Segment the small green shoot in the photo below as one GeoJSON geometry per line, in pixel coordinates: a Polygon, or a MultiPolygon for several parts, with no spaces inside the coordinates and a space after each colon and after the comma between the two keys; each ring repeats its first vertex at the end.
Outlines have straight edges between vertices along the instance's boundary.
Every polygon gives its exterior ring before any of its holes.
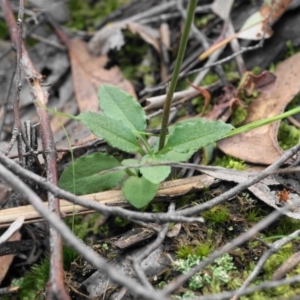
{"type": "Polygon", "coordinates": [[[215,206],[209,210],[204,212],[202,215],[205,220],[216,224],[221,224],[229,220],[230,216],[229,215],[228,210],[226,206],[215,206]]]}
{"type": "Polygon", "coordinates": [[[262,218],[260,209],[251,209],[246,212],[246,220],[250,222],[256,222],[260,220],[262,218]]]}

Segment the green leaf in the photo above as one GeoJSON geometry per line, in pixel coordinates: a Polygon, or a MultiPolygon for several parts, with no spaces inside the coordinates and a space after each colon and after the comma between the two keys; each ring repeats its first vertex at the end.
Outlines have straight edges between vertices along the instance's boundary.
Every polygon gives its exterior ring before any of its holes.
{"type": "Polygon", "coordinates": [[[187,153],[181,153],[174,150],[171,150],[165,154],[166,157],[168,161],[179,162],[184,162],[190,159],[191,157],[195,152],[194,150],[186,152],[187,153]]]}
{"type": "Polygon", "coordinates": [[[99,104],[102,110],[105,115],[116,120],[122,121],[125,125],[133,130],[138,131],[145,131],[146,127],[146,116],[144,111],[141,106],[134,97],[122,90],[114,86],[105,84],[101,86],[98,92],[99,104]]]}
{"type": "Polygon", "coordinates": [[[109,155],[102,153],[95,153],[91,155],[84,156],[75,161],[73,165],[69,165],[63,172],[59,180],[59,187],[70,192],[74,193],[78,195],[88,194],[98,192],[110,189],[114,187],[123,179],[125,175],[125,171],[119,171],[111,173],[101,175],[97,174],[101,172],[101,171],[120,166],[120,163],[113,157],[109,155]]]}
{"type": "MultiPolygon", "coordinates": [[[[171,167],[169,166],[153,166],[149,167],[141,167],[140,170],[141,174],[148,180],[156,184],[161,182],[165,179],[167,178],[171,171],[171,167]]],[[[151,163],[166,162],[167,160],[166,156],[160,154],[156,155],[152,155],[146,154],[142,159],[141,163],[151,163]]]]}
{"type": "Polygon", "coordinates": [[[157,190],[159,186],[158,184],[154,184],[143,177],[130,176],[124,183],[122,189],[123,194],[130,204],[137,208],[141,208],[145,206],[155,197],[157,190]]]}
{"type": "Polygon", "coordinates": [[[99,114],[94,112],[83,112],[78,117],[91,131],[94,134],[105,139],[108,144],[121,150],[126,152],[133,153],[142,150],[136,138],[129,127],[124,126],[123,122],[113,119],[104,115],[99,114]]]}
{"type": "Polygon", "coordinates": [[[161,153],[164,153],[171,149],[176,150],[174,151],[185,153],[191,151],[195,151],[203,147],[220,139],[233,129],[234,127],[221,121],[208,121],[204,119],[198,119],[193,121],[181,123],[178,123],[173,133],[171,133],[168,140],[166,145],[161,151],[161,153]]]}

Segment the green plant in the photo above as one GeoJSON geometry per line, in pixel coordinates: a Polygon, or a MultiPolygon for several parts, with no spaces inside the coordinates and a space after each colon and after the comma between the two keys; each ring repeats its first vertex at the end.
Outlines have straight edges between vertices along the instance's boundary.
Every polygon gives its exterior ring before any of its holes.
{"type": "Polygon", "coordinates": [[[300,222],[298,221],[300,220],[290,218],[286,216],[282,216],[278,221],[275,226],[275,228],[273,232],[272,231],[272,235],[280,235],[285,236],[290,234],[295,231],[299,229],[300,222]]]}
{"type": "Polygon", "coordinates": [[[101,0],[99,1],[89,1],[71,0],[67,2],[71,13],[71,19],[68,23],[67,26],[76,30],[88,30],[86,29],[94,30],[95,24],[115,10],[119,7],[129,2],[129,0],[110,0],[109,2],[101,0]]]}
{"type": "Polygon", "coordinates": [[[96,220],[99,219],[100,215],[99,213],[94,213],[96,214],[91,214],[88,216],[77,216],[68,218],[67,217],[65,221],[68,226],[72,228],[74,234],[80,239],[84,239],[89,232],[94,232],[92,233],[97,234],[99,230],[99,228],[96,224],[96,220]]]}
{"type": "Polygon", "coordinates": [[[205,256],[205,257],[209,255],[215,248],[215,244],[210,240],[208,240],[208,241],[200,243],[196,246],[195,250],[195,254],[199,256],[205,256]]]}
{"type": "Polygon", "coordinates": [[[246,212],[246,220],[250,222],[255,222],[259,221],[262,217],[260,213],[261,213],[260,209],[251,209],[246,212]]]}
{"type": "Polygon", "coordinates": [[[241,170],[245,170],[246,168],[244,162],[238,159],[226,155],[221,157],[216,157],[215,162],[214,160],[214,165],[223,167],[232,169],[241,170]]]}
{"type": "Polygon", "coordinates": [[[229,215],[228,210],[226,206],[214,206],[214,207],[207,211],[206,211],[201,215],[205,218],[204,219],[213,223],[220,224],[225,222],[229,220],[230,216],[229,215]]]}
{"type": "Polygon", "coordinates": [[[29,272],[22,278],[13,280],[12,285],[15,286],[19,286],[20,290],[18,296],[22,299],[28,300],[35,299],[43,299],[42,295],[45,290],[46,286],[49,276],[50,264],[49,257],[45,257],[40,264],[34,264],[29,272]]]}
{"type": "MultiPolygon", "coordinates": [[[[224,255],[215,260],[211,265],[206,268],[201,272],[199,272],[190,278],[188,285],[189,289],[196,290],[201,289],[205,285],[218,287],[225,284],[229,283],[232,277],[236,272],[236,268],[232,262],[232,258],[229,254],[224,254],[224,255]]],[[[179,259],[174,262],[174,269],[183,273],[187,273],[192,267],[196,265],[205,258],[200,256],[194,255],[188,255],[187,259],[179,259]]]]}
{"type": "Polygon", "coordinates": [[[278,140],[280,147],[284,150],[286,150],[294,146],[298,143],[300,136],[300,130],[295,127],[296,126],[290,125],[286,122],[284,121],[280,123],[280,124],[278,132],[278,140]]]}
{"type": "MultiPolygon", "coordinates": [[[[12,286],[19,286],[20,288],[18,295],[18,299],[30,300],[33,299],[44,299],[45,297],[46,286],[49,279],[50,264],[50,260],[48,256],[47,256],[39,263],[34,264],[28,272],[21,278],[13,280],[12,286]]],[[[79,256],[73,249],[68,247],[64,245],[63,250],[63,262],[65,270],[69,270],[73,261],[79,256]]]]}
{"type": "Polygon", "coordinates": [[[294,252],[292,243],[287,243],[289,244],[284,245],[279,251],[271,256],[267,261],[264,266],[264,270],[271,276],[276,269],[277,268],[291,256],[292,256],[294,252]]]}
{"type": "Polygon", "coordinates": [[[176,257],[179,259],[186,259],[188,256],[193,255],[194,255],[194,248],[190,245],[188,244],[184,244],[184,245],[177,249],[176,252],[176,257]]]}
{"type": "Polygon", "coordinates": [[[103,137],[110,145],[123,151],[130,153],[138,152],[142,157],[140,161],[134,160],[124,160],[120,163],[115,158],[103,153],[95,153],[91,155],[81,157],[71,165],[65,169],[60,178],[59,183],[60,187],[72,192],[74,191],[74,185],[73,174],[75,174],[75,194],[84,194],[96,192],[114,187],[123,180],[126,174],[129,176],[123,184],[122,190],[126,198],[133,206],[140,208],[146,205],[154,198],[160,182],[167,178],[171,170],[171,166],[134,167],[134,165],[175,161],[185,161],[197,150],[221,138],[234,127],[221,121],[209,122],[202,119],[189,121],[181,122],[170,128],[170,134],[164,147],[160,150],[149,145],[146,138],[146,116],[142,108],[132,96],[113,86],[103,84],[99,90],[99,102],[103,113],[86,112],[74,117],[84,123],[95,135],[103,137]],[[99,172],[115,167],[128,164],[133,167],[124,172],[120,171],[103,174],[99,172]]]}

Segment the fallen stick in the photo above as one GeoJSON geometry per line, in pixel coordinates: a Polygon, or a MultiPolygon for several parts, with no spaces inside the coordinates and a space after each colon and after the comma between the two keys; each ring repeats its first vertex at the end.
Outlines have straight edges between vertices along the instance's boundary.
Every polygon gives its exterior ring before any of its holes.
{"type": "MultiPolygon", "coordinates": [[[[219,180],[204,174],[202,175],[196,176],[189,178],[179,179],[161,183],[160,188],[157,193],[156,199],[179,197],[193,191],[200,190],[218,182],[219,180]]],[[[0,210],[0,228],[7,227],[20,216],[23,216],[25,219],[24,223],[31,223],[41,221],[43,220],[31,204],[10,209],[0,210]]],[[[128,206],[129,204],[124,197],[121,190],[112,190],[108,191],[80,196],[82,198],[96,201],[106,205],[117,206],[128,206]]],[[[66,200],[60,199],[60,210],[63,215],[67,216],[91,213],[94,211],[79,205],[75,205],[66,200]]],[[[47,206],[48,202],[45,202],[45,206],[47,206]]]]}

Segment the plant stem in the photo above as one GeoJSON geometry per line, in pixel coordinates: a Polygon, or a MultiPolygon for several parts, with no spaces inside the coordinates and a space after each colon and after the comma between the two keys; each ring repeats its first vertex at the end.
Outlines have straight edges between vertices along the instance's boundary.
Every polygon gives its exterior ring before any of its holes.
{"type": "Polygon", "coordinates": [[[282,119],[300,112],[300,107],[296,107],[296,108],[290,110],[286,112],[276,116],[271,117],[261,120],[255,121],[251,123],[245,125],[235,129],[230,132],[224,137],[221,139],[233,136],[237,134],[243,133],[243,132],[251,130],[271,123],[282,119]]]}
{"type": "Polygon", "coordinates": [[[177,83],[186,47],[189,36],[191,26],[193,21],[195,9],[196,8],[197,0],[190,0],[188,5],[186,21],[184,27],[181,39],[174,69],[172,78],[167,91],[166,100],[164,104],[160,138],[159,143],[159,151],[164,147],[166,137],[170,111],[173,97],[177,83]]]}

